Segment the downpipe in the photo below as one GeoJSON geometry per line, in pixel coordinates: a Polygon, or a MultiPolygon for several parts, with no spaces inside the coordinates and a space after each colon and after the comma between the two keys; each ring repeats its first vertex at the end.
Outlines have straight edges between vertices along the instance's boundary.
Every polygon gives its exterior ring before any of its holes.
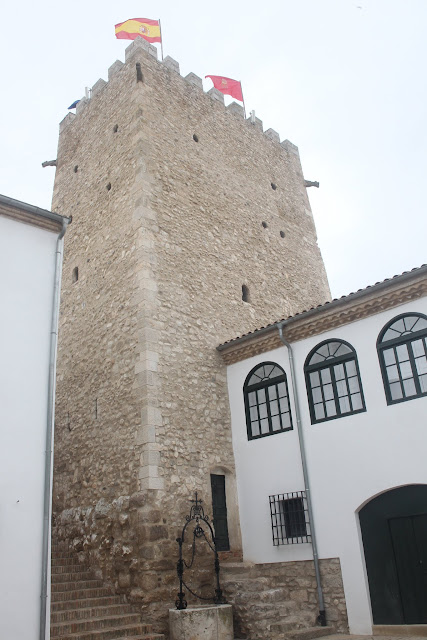
{"type": "Polygon", "coordinates": [[[60,288],[62,268],[63,244],[63,238],[71,219],[65,217],[62,221],[62,228],[57,239],[55,255],[55,267],[50,339],[47,418],[45,452],[45,471],[44,484],[42,550],[42,566],[40,612],[40,627],[39,640],[48,640],[46,635],[48,614],[47,610],[48,598],[48,583],[49,579],[48,572],[49,562],[50,540],[51,499],[52,483],[53,441],[56,378],[56,363],[57,341],[60,297],[60,288]]]}
{"type": "Polygon", "coordinates": [[[287,347],[289,359],[293,394],[294,398],[297,423],[297,430],[299,441],[302,466],[307,503],[311,534],[311,541],[313,556],[317,589],[319,610],[318,620],[321,626],[327,626],[323,592],[320,573],[314,519],[311,498],[311,493],[305,447],[304,436],[302,428],[299,399],[296,382],[292,345],[284,338],[283,331],[283,324],[278,324],[279,337],[282,343],[287,347]]]}

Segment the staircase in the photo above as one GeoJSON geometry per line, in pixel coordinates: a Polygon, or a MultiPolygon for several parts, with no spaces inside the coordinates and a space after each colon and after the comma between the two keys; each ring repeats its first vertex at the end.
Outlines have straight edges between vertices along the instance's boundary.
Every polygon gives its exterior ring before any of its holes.
{"type": "Polygon", "coordinates": [[[128,640],[164,640],[164,635],[152,633],[151,625],[141,623],[141,615],[135,612],[130,604],[124,603],[121,597],[114,594],[113,590],[95,577],[92,571],[79,564],[77,557],[61,543],[53,547],[52,557],[51,614],[51,640],[118,640],[126,638],[128,640]]]}
{"type": "Polygon", "coordinates": [[[224,563],[221,567],[221,584],[228,602],[233,604],[235,624],[235,636],[255,640],[310,640],[335,633],[332,626],[322,627],[316,625],[317,610],[315,605],[310,606],[305,602],[299,602],[293,598],[293,594],[280,576],[268,575],[268,570],[265,565],[252,565],[251,563],[239,562],[237,563],[224,563]]]}

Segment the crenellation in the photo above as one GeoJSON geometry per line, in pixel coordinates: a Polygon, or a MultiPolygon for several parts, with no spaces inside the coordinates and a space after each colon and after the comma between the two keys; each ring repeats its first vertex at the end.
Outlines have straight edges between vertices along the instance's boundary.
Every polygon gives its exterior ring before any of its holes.
{"type": "Polygon", "coordinates": [[[107,83],[104,79],[100,78],[92,87],[91,92],[91,98],[92,98],[104,88],[107,84],[107,83]]]}
{"type": "Polygon", "coordinates": [[[162,63],[169,69],[179,74],[180,74],[180,67],[178,62],[171,57],[167,56],[163,59],[162,63]]]}
{"type": "Polygon", "coordinates": [[[244,118],[244,107],[235,102],[231,102],[226,108],[226,110],[242,118],[244,118]]]}
{"type": "Polygon", "coordinates": [[[115,75],[123,68],[124,64],[119,60],[117,60],[109,67],[108,72],[108,80],[109,80],[115,75]]]}
{"type": "Polygon", "coordinates": [[[201,78],[192,72],[190,72],[184,79],[191,84],[203,90],[203,83],[202,78],[201,78]]]}
{"type": "Polygon", "coordinates": [[[275,142],[280,143],[280,135],[276,131],[271,128],[270,128],[264,132],[264,135],[268,138],[275,142]]]}
{"type": "Polygon", "coordinates": [[[89,99],[85,97],[82,97],[80,101],[77,103],[76,110],[76,115],[79,115],[86,107],[89,102],[89,99]]]}
{"type": "Polygon", "coordinates": [[[249,123],[249,124],[262,132],[263,130],[263,121],[257,117],[256,116],[253,122],[252,116],[248,116],[250,117],[246,119],[246,122],[249,123]]]}
{"type": "Polygon", "coordinates": [[[59,128],[59,133],[61,134],[71,122],[75,119],[76,115],[76,114],[69,112],[63,119],[60,123],[59,128]]]}
{"type": "Polygon", "coordinates": [[[280,143],[283,148],[287,151],[299,156],[299,152],[298,147],[288,140],[287,139],[280,143]]]}
{"type": "Polygon", "coordinates": [[[208,95],[214,100],[224,104],[224,94],[222,93],[217,89],[213,87],[205,93],[208,95]]]}

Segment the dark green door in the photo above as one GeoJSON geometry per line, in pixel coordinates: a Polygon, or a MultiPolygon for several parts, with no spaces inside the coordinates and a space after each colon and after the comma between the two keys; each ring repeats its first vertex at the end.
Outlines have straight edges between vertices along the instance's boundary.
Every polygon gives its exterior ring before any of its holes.
{"type": "Polygon", "coordinates": [[[403,613],[406,624],[416,624],[427,623],[427,514],[421,515],[389,519],[389,526],[397,572],[403,613]]]}
{"type": "Polygon", "coordinates": [[[226,500],[225,487],[225,475],[219,475],[211,474],[212,503],[213,511],[213,522],[215,531],[216,547],[218,551],[227,551],[230,549],[228,533],[226,500]]]}
{"type": "Polygon", "coordinates": [[[359,514],[374,624],[381,625],[427,624],[427,485],[408,485],[385,492],[373,499],[362,508],[359,514]]]}

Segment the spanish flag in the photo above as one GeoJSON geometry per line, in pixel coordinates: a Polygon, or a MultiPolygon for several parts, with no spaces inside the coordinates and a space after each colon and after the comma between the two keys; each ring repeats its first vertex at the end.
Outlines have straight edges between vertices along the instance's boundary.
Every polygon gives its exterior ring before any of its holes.
{"type": "Polygon", "coordinates": [[[134,40],[139,36],[151,43],[157,42],[161,42],[161,34],[159,21],[142,18],[135,18],[133,19],[129,19],[124,22],[115,25],[115,34],[117,39],[129,39],[134,40]]]}

